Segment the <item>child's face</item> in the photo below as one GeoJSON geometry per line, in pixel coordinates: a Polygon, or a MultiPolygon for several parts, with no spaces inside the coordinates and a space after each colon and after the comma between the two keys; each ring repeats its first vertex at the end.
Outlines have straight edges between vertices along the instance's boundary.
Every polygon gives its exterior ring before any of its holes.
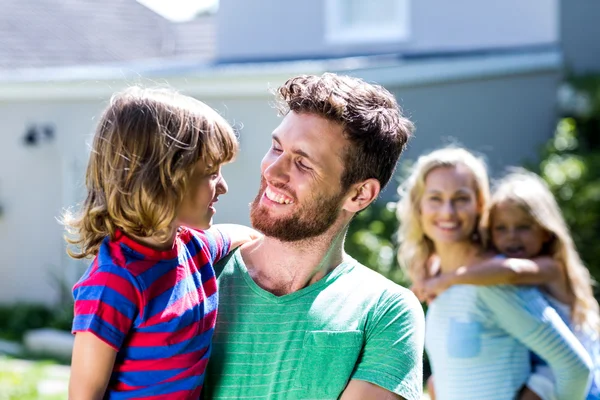
{"type": "Polygon", "coordinates": [[[491,217],[491,235],[493,243],[498,251],[509,257],[518,258],[530,258],[539,256],[545,243],[549,240],[550,236],[529,214],[519,206],[513,202],[505,201],[494,206],[491,217]]]}
{"type": "Polygon", "coordinates": [[[212,223],[212,218],[216,211],[214,205],[218,200],[218,196],[227,192],[228,188],[226,183],[221,174],[221,169],[220,165],[215,171],[206,172],[205,167],[200,161],[189,181],[188,187],[181,205],[178,211],[177,220],[177,226],[182,225],[197,229],[208,229],[212,223]]]}
{"type": "Polygon", "coordinates": [[[476,227],[476,223],[479,212],[475,182],[471,172],[465,167],[460,165],[455,167],[440,167],[429,172],[425,180],[425,189],[420,204],[420,219],[424,234],[435,243],[451,243],[469,241],[476,227]]]}

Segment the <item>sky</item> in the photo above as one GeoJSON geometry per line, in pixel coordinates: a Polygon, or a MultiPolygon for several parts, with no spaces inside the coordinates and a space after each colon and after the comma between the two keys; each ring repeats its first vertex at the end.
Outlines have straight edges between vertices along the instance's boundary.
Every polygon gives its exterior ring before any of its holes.
{"type": "Polygon", "coordinates": [[[218,0],[136,0],[140,3],[151,9],[155,12],[174,22],[182,22],[190,20],[199,12],[209,9],[218,7],[218,0]]]}

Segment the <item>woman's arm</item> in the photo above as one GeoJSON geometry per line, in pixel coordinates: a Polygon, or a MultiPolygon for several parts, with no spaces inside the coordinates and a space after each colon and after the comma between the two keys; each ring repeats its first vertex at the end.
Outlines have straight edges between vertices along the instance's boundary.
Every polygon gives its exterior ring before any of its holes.
{"type": "Polygon", "coordinates": [[[438,295],[451,286],[457,284],[486,285],[512,284],[517,285],[543,285],[559,278],[561,273],[559,263],[550,257],[540,257],[533,259],[506,258],[494,257],[469,267],[461,267],[452,273],[440,274],[421,283],[421,288],[429,297],[438,295]]]}
{"type": "Polygon", "coordinates": [[[556,395],[558,400],[576,400],[585,398],[587,391],[592,368],[592,360],[581,344],[556,312],[547,302],[538,289],[512,286],[483,286],[478,288],[478,297],[490,311],[489,317],[493,320],[509,334],[522,343],[548,363],[556,379],[556,395]]]}
{"type": "Polygon", "coordinates": [[[75,336],[72,358],[69,386],[69,400],[99,400],[103,399],[113,369],[117,351],[105,342],[100,339],[94,334],[90,332],[78,332],[75,336]]]}

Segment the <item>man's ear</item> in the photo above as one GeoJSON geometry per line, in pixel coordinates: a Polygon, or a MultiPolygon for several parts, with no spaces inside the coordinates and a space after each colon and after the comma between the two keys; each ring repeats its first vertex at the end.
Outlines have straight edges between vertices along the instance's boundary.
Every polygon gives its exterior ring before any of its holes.
{"type": "Polygon", "coordinates": [[[373,178],[371,178],[353,185],[349,191],[343,206],[344,210],[354,213],[356,213],[364,209],[376,199],[380,193],[381,187],[380,182],[373,178]]]}

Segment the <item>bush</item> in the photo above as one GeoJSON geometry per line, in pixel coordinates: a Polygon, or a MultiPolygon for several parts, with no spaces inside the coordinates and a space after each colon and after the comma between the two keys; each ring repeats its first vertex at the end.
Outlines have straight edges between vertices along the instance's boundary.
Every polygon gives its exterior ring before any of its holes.
{"type": "Polygon", "coordinates": [[[20,341],[26,331],[34,329],[45,328],[52,328],[70,331],[73,315],[73,311],[72,306],[61,306],[53,308],[40,304],[19,303],[12,305],[4,305],[0,307],[0,337],[9,340],[13,340],[20,341]]]}
{"type": "MultiPolygon", "coordinates": [[[[543,150],[542,161],[536,171],[546,180],[555,196],[571,229],[574,241],[584,262],[596,280],[600,280],[600,247],[597,240],[600,235],[600,77],[573,78],[559,89],[559,103],[561,107],[562,117],[557,125],[554,137],[549,141],[543,150]]],[[[596,287],[596,298],[600,294],[596,287]]]]}
{"type": "Polygon", "coordinates": [[[404,272],[399,266],[397,259],[397,235],[398,223],[395,213],[396,203],[388,203],[376,202],[355,217],[349,227],[346,239],[346,251],[359,262],[387,277],[393,281],[404,286],[408,286],[408,280],[404,272]]]}

